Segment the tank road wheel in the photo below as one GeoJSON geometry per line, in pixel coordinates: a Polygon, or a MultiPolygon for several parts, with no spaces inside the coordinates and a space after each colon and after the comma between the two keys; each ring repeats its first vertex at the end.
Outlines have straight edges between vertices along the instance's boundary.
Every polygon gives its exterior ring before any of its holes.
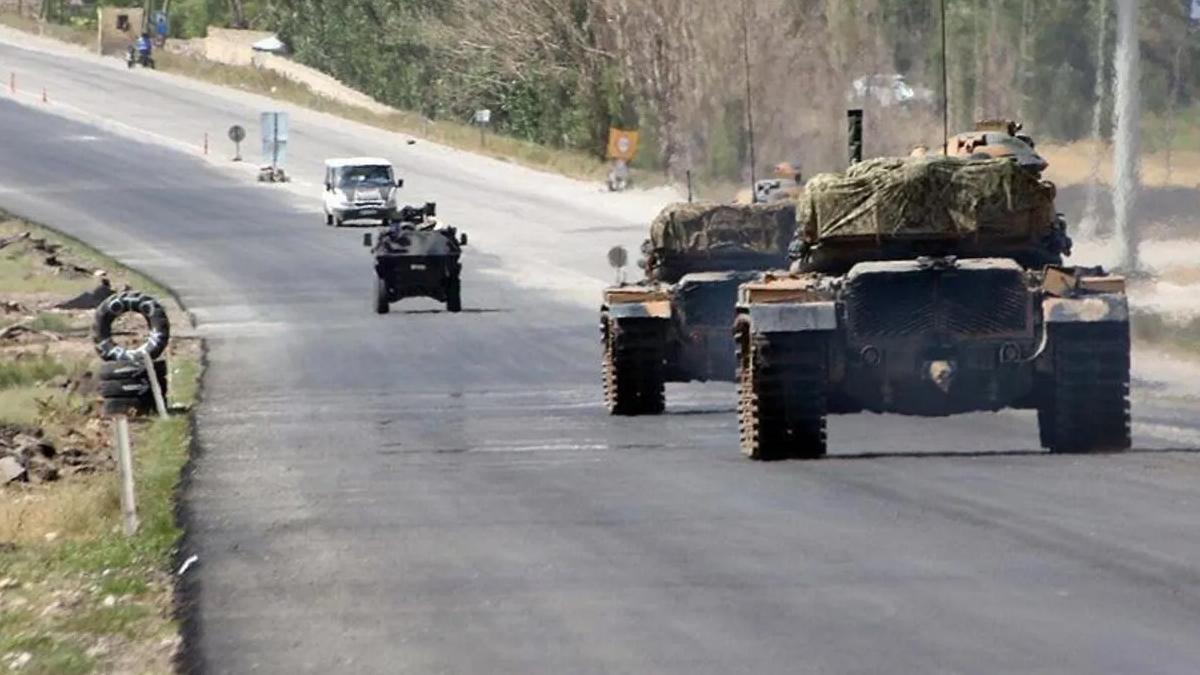
{"type": "Polygon", "coordinates": [[[1128,324],[1123,322],[1100,322],[1088,324],[1057,324],[1050,327],[1050,338],[1053,349],[1053,375],[1046,383],[1038,413],[1038,421],[1042,445],[1056,453],[1083,453],[1128,450],[1131,446],[1131,418],[1129,398],[1130,376],[1130,340],[1128,324]]]}
{"type": "Polygon", "coordinates": [[[606,313],[601,320],[604,345],[603,374],[606,405],[611,415],[657,415],[665,412],[665,367],[664,360],[665,322],[658,319],[635,319],[615,322],[606,313]]]}
{"type": "Polygon", "coordinates": [[[375,312],[378,314],[389,314],[390,308],[387,282],[385,279],[377,277],[375,288],[375,312]]]}
{"type": "Polygon", "coordinates": [[[827,339],[820,334],[793,334],[751,335],[748,324],[739,323],[737,340],[739,402],[738,407],[740,444],[743,454],[752,460],[815,459],[826,455],[827,380],[827,339]]]}

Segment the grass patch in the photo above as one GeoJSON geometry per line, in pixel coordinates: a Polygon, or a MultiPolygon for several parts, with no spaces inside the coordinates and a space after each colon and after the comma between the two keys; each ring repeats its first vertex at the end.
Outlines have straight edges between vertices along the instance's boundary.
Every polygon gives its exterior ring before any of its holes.
{"type": "Polygon", "coordinates": [[[6,360],[0,363],[0,390],[18,388],[27,388],[42,385],[56,377],[67,375],[72,368],[47,353],[35,354],[32,358],[6,360]]]}
{"type": "MultiPolygon", "coordinates": [[[[22,324],[43,332],[22,341],[0,343],[0,457],[13,447],[15,424],[38,429],[55,447],[56,476],[37,475],[29,463],[29,480],[0,485],[0,673],[79,675],[107,672],[171,673],[180,630],[173,617],[171,560],[182,531],[174,520],[176,491],[188,451],[191,429],[187,414],[131,420],[139,530],[131,537],[125,534],[111,449],[112,423],[98,416],[98,394],[82,387],[96,363],[88,335],[75,329],[86,324],[91,311],[46,311],[43,305],[91,288],[97,281],[90,276],[68,277],[39,260],[43,252],[24,240],[5,249],[0,257],[0,278],[20,278],[22,283],[14,288],[0,283],[0,298],[7,308],[3,319],[11,324],[13,307],[20,307],[22,324]]],[[[127,284],[155,295],[180,319],[166,290],[70,238],[0,215],[0,237],[23,230],[62,247],[54,254],[61,260],[107,270],[115,288],[127,284]]],[[[200,374],[199,344],[177,335],[169,346],[170,402],[189,406],[195,402],[200,374]]]]}

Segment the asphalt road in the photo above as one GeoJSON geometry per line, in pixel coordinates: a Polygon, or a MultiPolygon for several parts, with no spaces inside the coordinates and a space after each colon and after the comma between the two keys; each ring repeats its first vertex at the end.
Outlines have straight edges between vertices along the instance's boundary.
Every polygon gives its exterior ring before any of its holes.
{"type": "MultiPolygon", "coordinates": [[[[158,276],[195,309],[211,344],[211,363],[198,422],[202,450],[188,495],[198,584],[198,650],[209,673],[590,673],[1083,674],[1194,674],[1200,665],[1200,457],[1170,448],[1193,441],[1195,413],[1184,403],[1138,401],[1138,452],[1102,457],[1051,457],[1037,451],[1035,422],[1026,414],[974,415],[935,421],[865,416],[834,418],[830,435],[836,457],[817,463],[754,464],[737,454],[731,385],[671,387],[669,414],[659,419],[612,419],[600,405],[596,308],[515,284],[502,242],[474,247],[466,258],[463,314],[445,314],[432,303],[411,300],[381,318],[370,311],[371,270],[357,232],[327,229],[291,195],[156,145],[136,145],[103,131],[0,101],[0,206],[52,223],[158,276]]],[[[528,203],[516,192],[478,207],[503,213],[528,203]]],[[[607,227],[600,215],[577,228],[607,227]]]]}

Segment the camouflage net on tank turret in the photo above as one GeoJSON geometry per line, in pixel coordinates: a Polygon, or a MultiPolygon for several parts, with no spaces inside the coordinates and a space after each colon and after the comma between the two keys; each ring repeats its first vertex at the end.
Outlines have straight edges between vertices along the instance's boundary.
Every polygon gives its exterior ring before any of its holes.
{"type": "Polygon", "coordinates": [[[1056,222],[1055,186],[1008,159],[974,160],[952,157],[880,157],[853,165],[845,173],[820,173],[808,181],[797,208],[797,225],[802,239],[810,244],[835,244],[839,242],[921,239],[967,239],[1008,242],[1037,240],[1049,233],[1056,222]]]}
{"type": "Polygon", "coordinates": [[[651,223],[650,241],[655,249],[673,254],[705,256],[719,251],[738,250],[761,253],[783,252],[794,235],[796,226],[796,203],[791,201],[779,201],[770,203],[752,204],[702,203],[679,203],[667,205],[651,223]]]}

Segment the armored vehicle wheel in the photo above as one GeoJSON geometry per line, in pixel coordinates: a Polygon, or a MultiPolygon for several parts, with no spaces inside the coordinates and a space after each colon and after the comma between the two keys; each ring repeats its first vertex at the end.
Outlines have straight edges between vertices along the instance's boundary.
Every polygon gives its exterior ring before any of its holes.
{"type": "Polygon", "coordinates": [[[611,415],[661,415],[665,410],[665,374],[664,351],[666,324],[661,319],[634,319],[615,322],[605,315],[602,320],[604,343],[603,373],[606,405],[611,415]]]}
{"type": "Polygon", "coordinates": [[[1056,453],[1084,453],[1127,450],[1131,447],[1129,390],[1130,382],[1130,341],[1128,324],[1121,322],[1098,322],[1085,324],[1060,324],[1051,326],[1050,340],[1053,351],[1053,376],[1044,383],[1038,414],[1039,430],[1043,446],[1056,453]]]}
{"type": "Polygon", "coordinates": [[[389,314],[390,308],[387,282],[383,279],[377,277],[375,291],[375,312],[378,314],[389,314]]]}
{"type": "Polygon", "coordinates": [[[752,460],[815,459],[826,455],[827,380],[827,337],[814,334],[780,334],[753,336],[747,323],[738,323],[736,339],[738,366],[738,411],[740,444],[743,454],[752,460]]]}
{"type": "Polygon", "coordinates": [[[461,282],[459,277],[455,276],[448,284],[446,307],[448,312],[456,313],[461,311],[462,307],[461,302],[461,282]]]}

